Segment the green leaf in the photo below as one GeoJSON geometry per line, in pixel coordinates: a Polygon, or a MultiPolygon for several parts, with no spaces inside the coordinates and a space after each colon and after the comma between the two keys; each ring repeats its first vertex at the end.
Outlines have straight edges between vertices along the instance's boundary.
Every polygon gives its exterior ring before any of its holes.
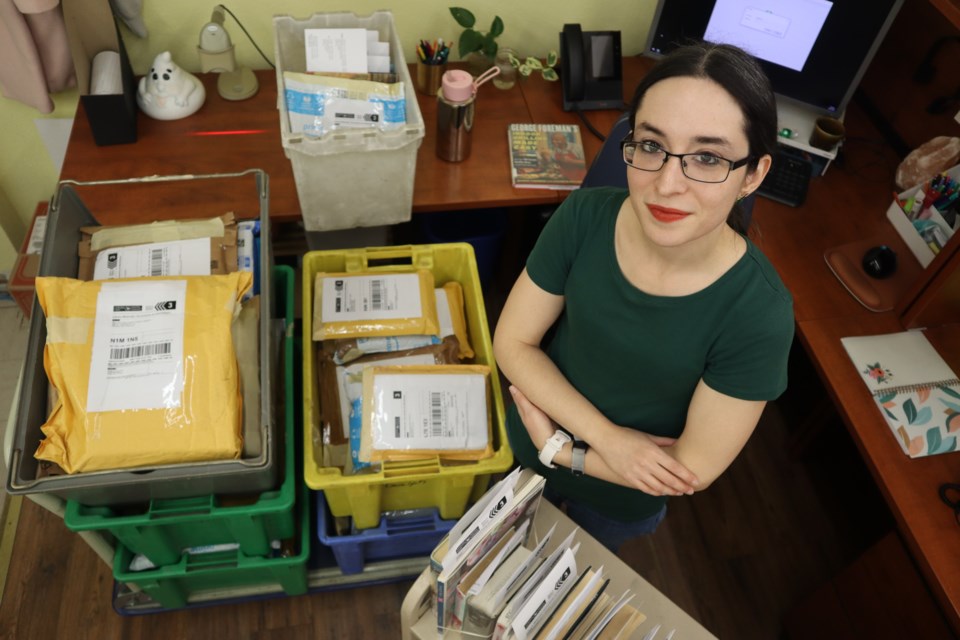
{"type": "Polygon", "coordinates": [[[461,59],[473,52],[480,50],[483,45],[483,37],[479,32],[472,29],[466,29],[461,35],[458,45],[458,49],[461,59]]]}
{"type": "Polygon", "coordinates": [[[558,61],[558,55],[556,51],[550,51],[547,56],[546,61],[546,67],[555,67],[558,61]]]}
{"type": "Polygon", "coordinates": [[[940,398],[940,402],[947,407],[960,414],[960,404],[949,402],[940,398]]]}
{"type": "Polygon", "coordinates": [[[490,28],[489,35],[494,38],[498,37],[502,34],[504,29],[504,25],[502,20],[499,16],[495,16],[490,28]]]}
{"type": "Polygon", "coordinates": [[[521,64],[518,69],[521,75],[525,76],[525,77],[530,75],[532,71],[532,69],[526,64],[521,64]]]}
{"type": "Polygon", "coordinates": [[[956,450],[957,444],[957,436],[951,436],[942,442],[940,453],[950,452],[956,450]]]}
{"type": "Polygon", "coordinates": [[[539,70],[543,69],[543,65],[542,65],[540,60],[536,58],[531,56],[526,59],[526,64],[529,65],[532,69],[539,70]]]}
{"type": "Polygon", "coordinates": [[[917,411],[915,405],[912,400],[906,400],[902,406],[904,412],[907,419],[908,424],[913,424],[915,419],[917,416],[917,411]]]}
{"type": "Polygon", "coordinates": [[[883,393],[884,394],[877,397],[879,403],[884,404],[889,402],[897,396],[896,392],[883,393]]]}
{"type": "Polygon", "coordinates": [[[513,53],[509,53],[508,55],[509,59],[510,62],[513,67],[517,67],[521,66],[521,62],[513,53]]]}
{"type": "Polygon", "coordinates": [[[449,10],[453,17],[459,25],[467,29],[471,28],[475,25],[476,21],[474,14],[468,10],[460,7],[450,7],[449,10]]]}
{"type": "Polygon", "coordinates": [[[543,69],[542,76],[545,80],[553,82],[559,80],[559,76],[556,71],[552,68],[543,69]]]}
{"type": "Polygon", "coordinates": [[[926,424],[930,422],[933,416],[932,411],[930,407],[924,407],[918,411],[915,417],[913,422],[910,424],[922,425],[926,424]]]}
{"type": "Polygon", "coordinates": [[[498,45],[491,34],[487,34],[483,39],[482,48],[482,52],[492,60],[495,58],[498,49],[498,45]]]}
{"type": "Polygon", "coordinates": [[[939,387],[943,392],[955,398],[960,399],[960,393],[948,387],[939,387]]]}
{"type": "Polygon", "coordinates": [[[937,452],[941,446],[942,442],[942,439],[939,428],[935,427],[927,431],[926,436],[928,447],[928,455],[937,452]]]}

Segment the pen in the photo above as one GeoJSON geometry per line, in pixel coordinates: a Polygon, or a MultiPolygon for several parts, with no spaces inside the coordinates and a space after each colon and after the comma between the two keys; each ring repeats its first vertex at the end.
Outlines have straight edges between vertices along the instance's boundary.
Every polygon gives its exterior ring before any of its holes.
{"type": "Polygon", "coordinates": [[[895,191],[894,190],[893,195],[894,201],[901,209],[905,213],[907,213],[904,202],[901,201],[897,192],[895,191]]]}

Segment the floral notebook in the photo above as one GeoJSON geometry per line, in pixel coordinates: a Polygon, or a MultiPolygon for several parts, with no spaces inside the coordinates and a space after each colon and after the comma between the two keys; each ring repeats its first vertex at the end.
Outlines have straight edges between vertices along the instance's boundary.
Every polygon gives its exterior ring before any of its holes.
{"type": "Polygon", "coordinates": [[[876,401],[879,408],[905,453],[913,458],[950,452],[957,450],[957,437],[960,430],[960,380],[919,330],[882,335],[842,338],[841,342],[876,401]]]}

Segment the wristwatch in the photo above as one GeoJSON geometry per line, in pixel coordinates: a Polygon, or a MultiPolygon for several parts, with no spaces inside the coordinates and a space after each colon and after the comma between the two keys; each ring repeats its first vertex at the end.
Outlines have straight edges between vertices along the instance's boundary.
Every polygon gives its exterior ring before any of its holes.
{"type": "Polygon", "coordinates": [[[542,450],[541,449],[538,456],[541,463],[548,468],[557,468],[553,463],[553,459],[565,443],[572,441],[571,435],[559,428],[546,442],[542,450]]]}
{"type": "Polygon", "coordinates": [[[585,458],[588,447],[587,442],[576,440],[573,442],[571,470],[573,475],[578,477],[584,475],[584,470],[585,458]]]}

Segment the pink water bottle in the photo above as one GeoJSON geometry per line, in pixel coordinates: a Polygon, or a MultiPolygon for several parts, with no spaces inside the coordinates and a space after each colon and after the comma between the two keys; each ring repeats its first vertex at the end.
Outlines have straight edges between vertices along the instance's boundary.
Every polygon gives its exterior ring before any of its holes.
{"type": "Polygon", "coordinates": [[[493,67],[475,79],[470,73],[459,69],[448,70],[442,75],[441,88],[437,96],[438,101],[437,120],[437,154],[441,159],[451,162],[464,161],[470,154],[477,88],[481,84],[499,73],[499,68],[493,67]]]}

